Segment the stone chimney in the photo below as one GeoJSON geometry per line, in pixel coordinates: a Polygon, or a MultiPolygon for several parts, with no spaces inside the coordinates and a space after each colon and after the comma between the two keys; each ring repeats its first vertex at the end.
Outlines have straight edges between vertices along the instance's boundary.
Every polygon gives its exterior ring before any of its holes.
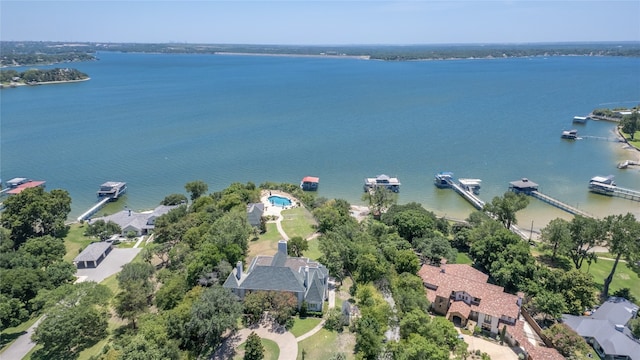
{"type": "Polygon", "coordinates": [[[243,265],[242,261],[238,261],[236,267],[236,276],[237,280],[240,280],[242,275],[243,269],[243,265]]]}
{"type": "Polygon", "coordinates": [[[304,287],[307,288],[310,286],[310,275],[309,266],[307,265],[305,266],[304,281],[304,287]]]}
{"type": "Polygon", "coordinates": [[[284,254],[285,256],[288,254],[287,249],[287,241],[285,240],[279,240],[278,245],[278,252],[280,252],[284,254]]]}

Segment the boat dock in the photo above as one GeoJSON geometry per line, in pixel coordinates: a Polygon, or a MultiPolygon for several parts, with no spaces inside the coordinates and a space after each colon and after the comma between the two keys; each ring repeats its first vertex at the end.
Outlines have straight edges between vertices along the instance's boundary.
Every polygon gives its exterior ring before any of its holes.
{"type": "Polygon", "coordinates": [[[626,188],[618,187],[614,180],[613,174],[606,177],[601,176],[597,176],[592,178],[589,183],[589,190],[592,192],[609,196],[615,196],[635,201],[640,201],[640,191],[638,191],[626,188]]]}
{"type": "Polygon", "coordinates": [[[516,193],[523,193],[533,197],[567,212],[573,215],[579,215],[590,218],[594,216],[583,211],[545,194],[538,191],[538,184],[526,178],[523,178],[519,180],[510,182],[509,190],[510,190],[516,193]]]}
{"type": "Polygon", "coordinates": [[[107,203],[111,201],[116,201],[121,195],[125,194],[127,190],[127,186],[126,182],[118,182],[110,181],[102,184],[99,189],[97,193],[98,198],[99,202],[94,205],[89,209],[80,215],[77,219],[78,223],[88,219],[107,203]]]}
{"type": "Polygon", "coordinates": [[[108,202],[112,199],[110,198],[103,198],[103,199],[82,214],[77,219],[78,222],[82,222],[82,221],[86,220],[94,214],[108,202]]]}
{"type": "Polygon", "coordinates": [[[481,180],[477,179],[455,179],[452,172],[442,172],[435,175],[434,183],[438,188],[451,188],[473,205],[476,209],[481,210],[484,208],[485,202],[480,199],[477,195],[481,180]]]}

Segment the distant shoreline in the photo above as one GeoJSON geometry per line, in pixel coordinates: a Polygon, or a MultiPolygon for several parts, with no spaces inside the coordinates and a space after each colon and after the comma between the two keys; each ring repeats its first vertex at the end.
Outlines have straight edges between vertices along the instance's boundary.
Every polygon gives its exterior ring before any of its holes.
{"type": "Polygon", "coordinates": [[[343,55],[335,54],[337,55],[327,54],[292,54],[284,53],[280,54],[272,53],[259,53],[237,52],[214,52],[213,55],[225,55],[248,56],[260,56],[283,57],[294,57],[317,58],[330,58],[351,59],[370,60],[370,55],[343,55]]]}
{"type": "Polygon", "coordinates": [[[1,88],[12,88],[20,86],[31,86],[46,85],[59,84],[70,83],[87,81],[91,79],[90,77],[83,79],[69,80],[59,81],[39,82],[31,84],[20,82],[22,83],[15,83],[15,82],[7,84],[0,84],[1,88]]]}

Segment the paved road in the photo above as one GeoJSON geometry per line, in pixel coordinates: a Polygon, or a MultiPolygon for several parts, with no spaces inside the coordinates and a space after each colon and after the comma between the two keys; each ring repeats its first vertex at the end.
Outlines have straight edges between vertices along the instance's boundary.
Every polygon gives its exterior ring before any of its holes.
{"type": "Polygon", "coordinates": [[[31,341],[31,336],[43,318],[41,316],[31,327],[27,329],[27,332],[16,339],[0,356],[0,360],[16,360],[21,359],[26,356],[26,355],[36,344],[31,341]]]}

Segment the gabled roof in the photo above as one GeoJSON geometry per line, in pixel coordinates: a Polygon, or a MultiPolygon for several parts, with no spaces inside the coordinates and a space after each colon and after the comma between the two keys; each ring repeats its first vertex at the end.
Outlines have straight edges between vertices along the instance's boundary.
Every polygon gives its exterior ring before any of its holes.
{"type": "Polygon", "coordinates": [[[167,213],[178,206],[170,206],[160,205],[150,212],[146,212],[140,213],[129,210],[124,210],[108,216],[95,218],[91,220],[91,222],[101,220],[107,222],[111,221],[119,225],[121,229],[131,228],[139,231],[145,229],[153,229],[155,220],[158,217],[167,213]]]}
{"type": "Polygon", "coordinates": [[[626,355],[635,360],[640,360],[640,342],[634,340],[628,327],[625,326],[638,310],[638,306],[628,300],[621,298],[611,297],[604,303],[590,316],[577,316],[565,314],[562,317],[563,322],[575,331],[581,336],[594,338],[600,345],[607,355],[626,355]],[[618,325],[620,330],[615,329],[618,325]]]}
{"type": "Polygon", "coordinates": [[[307,176],[303,178],[302,181],[303,182],[318,183],[319,181],[319,177],[318,177],[307,176]]]}
{"type": "Polygon", "coordinates": [[[305,295],[305,300],[309,303],[322,303],[324,300],[324,288],[321,280],[318,275],[317,269],[311,269],[308,271],[312,272],[311,276],[311,286],[307,289],[307,293],[305,295]]]}
{"type": "Polygon", "coordinates": [[[247,217],[248,221],[252,226],[256,226],[260,225],[262,214],[263,216],[264,210],[264,203],[251,203],[247,205],[247,217]]]}
{"type": "Polygon", "coordinates": [[[292,269],[285,267],[261,266],[257,266],[247,275],[246,279],[239,284],[239,288],[250,290],[273,290],[280,291],[303,292],[305,291],[301,277],[292,271],[292,269]]]}
{"type": "MultiPolygon", "coordinates": [[[[489,276],[467,265],[463,264],[447,264],[440,267],[428,265],[423,265],[418,274],[422,279],[425,285],[429,285],[427,291],[427,296],[431,303],[435,301],[436,295],[447,299],[451,296],[452,292],[465,292],[471,296],[480,299],[478,305],[473,304],[469,305],[459,300],[465,306],[469,307],[469,311],[475,311],[496,317],[507,316],[513,319],[517,319],[519,314],[518,297],[504,292],[504,288],[496,285],[486,283],[489,276]]],[[[463,309],[456,308],[461,314],[463,309]]],[[[457,307],[464,306],[457,303],[457,307]]]]}
{"type": "Polygon", "coordinates": [[[91,261],[97,261],[100,257],[106,250],[112,246],[112,244],[108,242],[96,242],[88,245],[74,260],[74,262],[91,261]]]}

